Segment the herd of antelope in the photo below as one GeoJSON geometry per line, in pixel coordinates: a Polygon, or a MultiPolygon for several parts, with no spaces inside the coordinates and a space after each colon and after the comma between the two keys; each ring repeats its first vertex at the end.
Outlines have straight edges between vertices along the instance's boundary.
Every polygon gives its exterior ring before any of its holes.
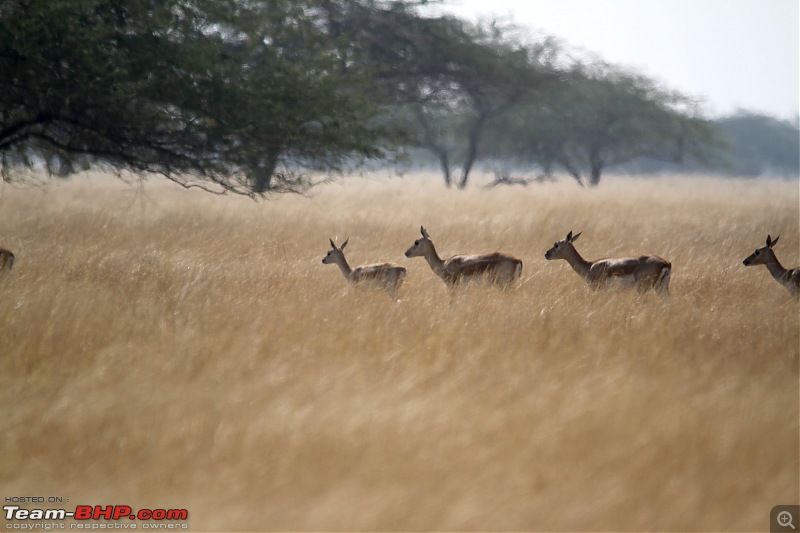
{"type": "MultiPolygon", "coordinates": [[[[597,288],[613,284],[634,287],[641,292],[652,289],[666,298],[671,274],[671,263],[657,256],[649,255],[621,258],[607,258],[590,261],[585,260],[575,248],[573,244],[581,234],[570,231],[564,239],[556,242],[544,255],[547,260],[564,259],[590,287],[597,288]]],[[[508,287],[520,278],[523,264],[520,259],[507,253],[497,252],[472,255],[456,255],[444,260],[439,256],[426,229],[421,227],[421,235],[405,253],[406,257],[424,257],[431,269],[449,287],[454,288],[465,282],[476,279],[486,280],[500,287],[508,287]]],[[[321,262],[325,264],[334,263],[339,267],[346,280],[354,284],[372,286],[385,290],[395,299],[407,273],[405,267],[392,263],[375,263],[351,268],[343,254],[349,238],[338,247],[330,238],[331,248],[321,262]]],[[[757,249],[742,262],[746,266],[762,264],[766,266],[773,278],[796,297],[800,297],[800,268],[786,269],[780,263],[772,249],[780,237],[773,239],[768,234],[765,246],[757,249]]],[[[0,247],[0,274],[11,270],[15,260],[14,253],[0,247]]]]}
{"type": "MultiPolygon", "coordinates": [[[[573,244],[581,234],[570,231],[564,239],[556,242],[544,255],[547,260],[564,259],[590,287],[597,288],[612,285],[633,287],[642,293],[652,289],[664,298],[668,298],[671,269],[671,263],[660,257],[652,255],[620,258],[607,258],[590,261],[584,259],[575,248],[573,244]]],[[[421,235],[405,253],[406,257],[424,257],[431,269],[450,289],[471,280],[481,279],[502,287],[508,287],[521,277],[523,263],[519,258],[506,253],[496,252],[473,255],[456,255],[444,260],[439,256],[426,229],[421,227],[421,235]]],[[[351,268],[345,259],[344,251],[349,239],[338,247],[330,238],[331,249],[322,260],[323,264],[335,263],[340,269],[346,280],[353,284],[371,286],[386,290],[395,299],[406,276],[406,269],[402,266],[392,263],[369,264],[351,268]]],[[[772,239],[767,235],[766,246],[757,249],[742,262],[747,266],[761,264],[765,265],[774,278],[795,297],[800,297],[800,268],[790,269],[783,268],[772,250],[779,238],[772,239]]]]}

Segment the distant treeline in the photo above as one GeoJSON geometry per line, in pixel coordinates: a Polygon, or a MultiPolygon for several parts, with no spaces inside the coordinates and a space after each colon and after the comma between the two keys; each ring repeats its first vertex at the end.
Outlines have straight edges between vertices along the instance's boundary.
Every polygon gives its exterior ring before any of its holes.
{"type": "Polygon", "coordinates": [[[88,0],[56,3],[50,0],[6,0],[0,4],[0,160],[4,180],[14,179],[13,167],[44,165],[52,175],[63,176],[94,166],[145,174],[158,173],[187,187],[252,195],[307,188],[313,175],[349,171],[363,163],[395,165],[422,149],[436,162],[446,184],[465,188],[476,163],[495,161],[544,173],[565,172],[582,185],[597,185],[608,168],[660,169],[683,163],[685,169],[705,168],[733,174],[798,174],[797,125],[747,113],[709,122],[691,97],[667,89],[653,79],[594,58],[580,57],[555,39],[539,37],[495,19],[475,24],[450,16],[423,16],[424,0],[318,0],[247,2],[240,0],[88,0]]]}
{"type": "Polygon", "coordinates": [[[723,173],[744,176],[772,176],[797,177],[800,173],[800,134],[797,117],[793,122],[780,120],[772,117],[744,112],[713,121],[719,136],[726,144],[727,149],[718,158],[719,163],[715,168],[723,173]]]}
{"type": "Polygon", "coordinates": [[[711,121],[716,137],[721,143],[715,156],[703,161],[688,160],[679,165],[671,165],[644,159],[622,166],[618,171],[630,173],[713,173],[738,177],[758,177],[797,178],[800,174],[800,132],[797,119],[793,122],[761,114],[741,110],[734,114],[711,121]]]}

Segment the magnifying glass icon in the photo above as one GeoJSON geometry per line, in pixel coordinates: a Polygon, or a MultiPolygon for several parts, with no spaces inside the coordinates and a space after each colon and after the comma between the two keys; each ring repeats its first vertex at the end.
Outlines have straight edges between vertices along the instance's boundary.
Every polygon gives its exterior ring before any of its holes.
{"type": "Polygon", "coordinates": [[[788,526],[795,530],[795,526],[793,524],[793,517],[791,513],[787,511],[783,511],[778,514],[776,518],[779,525],[783,527],[787,527],[788,526]]]}

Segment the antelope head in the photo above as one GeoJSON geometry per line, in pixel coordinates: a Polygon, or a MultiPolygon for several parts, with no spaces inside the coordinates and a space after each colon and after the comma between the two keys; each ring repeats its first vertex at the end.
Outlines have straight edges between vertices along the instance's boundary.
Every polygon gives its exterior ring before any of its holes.
{"type": "Polygon", "coordinates": [[[332,249],[327,252],[326,256],[322,259],[322,263],[325,264],[336,263],[339,257],[344,258],[343,251],[349,242],[349,238],[342,243],[340,247],[337,247],[332,239],[328,238],[332,249]]]}
{"type": "Polygon", "coordinates": [[[424,256],[432,250],[433,250],[433,245],[425,228],[421,226],[420,229],[422,238],[416,240],[412,246],[405,252],[405,257],[415,257],[424,256]]]}
{"type": "Polygon", "coordinates": [[[766,239],[766,246],[756,249],[753,254],[752,254],[743,260],[743,265],[748,266],[762,264],[767,264],[775,261],[775,256],[772,250],[773,246],[778,242],[779,236],[772,240],[769,234],[766,239]]]}
{"type": "Polygon", "coordinates": [[[547,260],[560,259],[565,259],[575,253],[573,242],[578,239],[581,234],[580,232],[574,235],[571,230],[567,235],[565,239],[554,243],[553,247],[545,253],[545,257],[547,260]]]}

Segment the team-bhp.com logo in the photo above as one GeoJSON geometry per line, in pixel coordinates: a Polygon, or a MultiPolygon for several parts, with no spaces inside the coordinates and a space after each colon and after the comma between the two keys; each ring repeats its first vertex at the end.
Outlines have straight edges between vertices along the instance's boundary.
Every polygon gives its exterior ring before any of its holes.
{"type": "MultiPolygon", "coordinates": [[[[74,510],[58,509],[26,509],[16,505],[4,505],[5,520],[9,522],[16,521],[22,522],[29,521],[63,521],[70,519],[80,522],[70,524],[70,528],[82,529],[87,527],[91,527],[91,523],[99,521],[121,521],[126,520],[148,522],[140,524],[143,529],[151,528],[156,529],[164,528],[163,524],[175,522],[185,522],[188,518],[188,509],[142,509],[134,511],[132,507],[127,505],[111,505],[101,506],[77,505],[74,510]],[[89,521],[85,524],[81,522],[89,521]]],[[[187,523],[179,524],[172,524],[171,528],[180,527],[187,528],[187,523]]]]}

